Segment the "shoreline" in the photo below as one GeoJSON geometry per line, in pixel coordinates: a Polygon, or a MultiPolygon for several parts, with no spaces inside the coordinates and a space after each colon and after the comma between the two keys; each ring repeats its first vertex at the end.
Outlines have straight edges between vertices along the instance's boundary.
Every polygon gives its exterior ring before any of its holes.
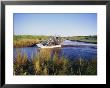
{"type": "Polygon", "coordinates": [[[70,40],[68,41],[73,41],[86,43],[97,44],[97,42],[92,42],[80,40],[70,40]]]}

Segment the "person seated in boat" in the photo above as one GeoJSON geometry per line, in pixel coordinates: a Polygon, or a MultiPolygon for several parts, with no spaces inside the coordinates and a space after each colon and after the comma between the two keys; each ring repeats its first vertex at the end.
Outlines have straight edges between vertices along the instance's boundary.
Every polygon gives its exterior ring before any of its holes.
{"type": "Polygon", "coordinates": [[[47,40],[46,40],[41,43],[45,46],[51,46],[60,45],[62,41],[62,38],[54,36],[51,37],[47,40]]]}

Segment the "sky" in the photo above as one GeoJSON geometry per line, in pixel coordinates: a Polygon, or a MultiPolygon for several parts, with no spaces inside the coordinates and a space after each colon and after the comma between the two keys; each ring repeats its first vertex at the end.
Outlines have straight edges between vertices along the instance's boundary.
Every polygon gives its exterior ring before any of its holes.
{"type": "Polygon", "coordinates": [[[97,35],[97,14],[95,13],[14,13],[13,19],[14,23],[14,35],[52,35],[69,36],[84,36],[93,35],[97,35]]]}

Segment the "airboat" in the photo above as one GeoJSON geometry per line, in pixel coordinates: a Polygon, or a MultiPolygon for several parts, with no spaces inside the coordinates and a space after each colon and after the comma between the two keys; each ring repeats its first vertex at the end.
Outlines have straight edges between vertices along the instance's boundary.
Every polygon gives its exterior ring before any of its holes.
{"type": "Polygon", "coordinates": [[[39,44],[35,44],[38,46],[36,47],[43,48],[60,48],[62,46],[63,38],[62,38],[58,36],[52,36],[47,40],[43,41],[39,44]]]}

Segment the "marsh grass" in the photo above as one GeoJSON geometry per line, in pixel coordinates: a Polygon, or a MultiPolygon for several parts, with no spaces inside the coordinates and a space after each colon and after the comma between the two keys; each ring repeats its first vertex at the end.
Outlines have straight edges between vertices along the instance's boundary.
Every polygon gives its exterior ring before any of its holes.
{"type": "Polygon", "coordinates": [[[40,41],[36,39],[22,39],[20,40],[14,40],[13,45],[14,43],[14,47],[24,47],[31,46],[31,45],[39,43],[40,41]]]}
{"type": "Polygon", "coordinates": [[[39,43],[43,40],[47,39],[49,36],[41,36],[27,35],[14,35],[13,39],[14,37],[13,41],[14,39],[13,44],[13,46],[16,47],[24,47],[31,46],[31,45],[39,43]]]}
{"type": "Polygon", "coordinates": [[[34,74],[33,64],[31,60],[29,62],[27,55],[25,54],[23,54],[19,51],[17,51],[17,55],[15,59],[14,57],[14,73],[12,74],[17,75],[30,75],[34,74]]]}
{"type": "Polygon", "coordinates": [[[81,58],[74,60],[71,66],[72,67],[72,71],[74,75],[96,75],[97,73],[97,62],[96,58],[94,58],[90,60],[85,60],[81,58]]]}
{"type": "Polygon", "coordinates": [[[46,48],[48,49],[40,49],[38,53],[39,54],[34,55],[32,59],[31,57],[31,60],[29,60],[26,54],[22,54],[19,52],[18,51],[17,56],[14,61],[14,75],[96,75],[97,73],[97,62],[96,58],[90,60],[86,60],[81,58],[73,60],[70,60],[64,56],[65,55],[59,56],[59,54],[61,49],[59,48],[50,49],[46,48]]]}
{"type": "Polygon", "coordinates": [[[97,44],[97,35],[92,35],[94,36],[75,36],[71,37],[73,36],[69,37],[64,37],[65,39],[74,41],[85,42],[97,44]]]}

